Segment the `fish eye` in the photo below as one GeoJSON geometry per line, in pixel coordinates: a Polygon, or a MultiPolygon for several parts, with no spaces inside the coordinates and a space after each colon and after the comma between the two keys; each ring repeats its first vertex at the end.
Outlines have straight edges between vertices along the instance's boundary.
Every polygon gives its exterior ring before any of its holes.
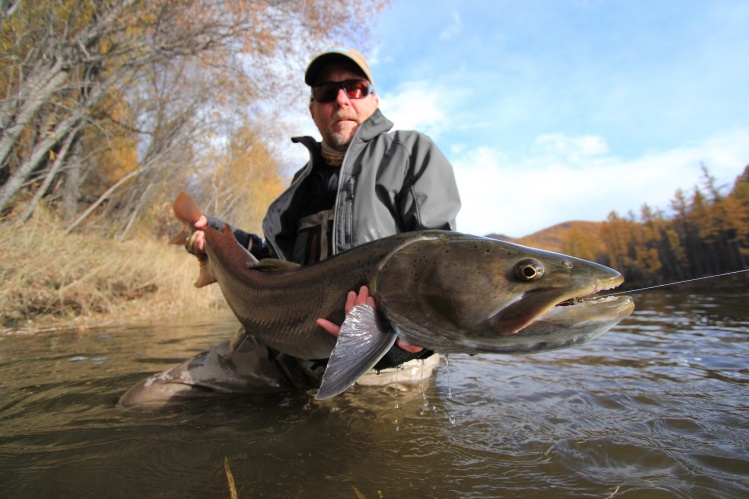
{"type": "Polygon", "coordinates": [[[542,277],[544,270],[544,266],[536,260],[528,259],[519,262],[515,267],[515,276],[521,281],[528,282],[542,277]]]}

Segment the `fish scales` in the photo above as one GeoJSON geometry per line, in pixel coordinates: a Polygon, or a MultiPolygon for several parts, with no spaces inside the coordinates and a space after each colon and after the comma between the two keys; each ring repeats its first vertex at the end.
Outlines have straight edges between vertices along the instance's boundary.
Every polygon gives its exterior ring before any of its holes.
{"type": "Polygon", "coordinates": [[[387,255],[407,241],[414,239],[413,235],[378,240],[358,247],[313,265],[303,267],[263,261],[256,265],[251,255],[237,244],[230,231],[221,232],[208,227],[204,230],[206,237],[206,251],[214,275],[230,307],[247,331],[269,346],[284,353],[303,358],[323,359],[328,358],[336,339],[316,325],[316,320],[321,317],[337,323],[342,323],[347,292],[365,285],[372,286],[378,270],[378,266],[387,255]]]}

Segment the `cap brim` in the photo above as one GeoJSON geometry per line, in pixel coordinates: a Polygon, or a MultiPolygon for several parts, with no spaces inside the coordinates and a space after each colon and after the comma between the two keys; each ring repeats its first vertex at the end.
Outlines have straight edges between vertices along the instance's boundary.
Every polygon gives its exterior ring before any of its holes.
{"type": "Polygon", "coordinates": [[[325,52],[315,57],[310,63],[305,73],[305,83],[310,86],[315,85],[317,75],[322,68],[327,65],[336,62],[354,64],[367,79],[370,83],[374,84],[371,73],[365,60],[360,56],[361,60],[353,55],[346,52],[325,52]]]}

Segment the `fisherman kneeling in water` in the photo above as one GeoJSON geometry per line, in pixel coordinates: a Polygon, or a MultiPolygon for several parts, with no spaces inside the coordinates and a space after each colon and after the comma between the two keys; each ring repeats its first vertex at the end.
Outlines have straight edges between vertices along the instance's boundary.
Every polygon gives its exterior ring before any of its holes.
{"type": "MultiPolygon", "coordinates": [[[[371,73],[364,57],[353,49],[334,47],[313,58],[305,73],[305,81],[311,88],[310,113],[322,137],[322,143],[311,137],[294,137],[292,141],[307,146],[311,159],[295,176],[289,188],[271,204],[263,221],[265,238],[234,229],[235,238],[258,259],[271,257],[303,264],[311,264],[364,243],[399,233],[428,229],[455,230],[455,218],[460,208],[460,200],[451,165],[429,137],[416,131],[390,131],[393,125],[379,110],[371,73]]],[[[319,386],[326,363],[326,359],[302,359],[278,353],[245,334],[239,344],[222,343],[173,368],[144,380],[124,394],[119,403],[125,405],[165,402],[169,400],[218,393],[264,393],[319,386]]],[[[366,375],[358,384],[386,384],[393,381],[382,370],[399,366],[397,382],[419,381],[430,376],[438,361],[437,354],[399,340],[374,368],[381,376],[366,375]]],[[[197,230],[185,244],[189,252],[197,254],[204,252],[205,242],[202,231],[197,230]]],[[[364,288],[349,294],[346,313],[356,304],[374,302],[364,288]]],[[[199,229],[208,225],[219,229],[224,223],[218,219],[202,217],[194,226],[199,229]]],[[[317,323],[330,334],[337,334],[339,326],[321,319],[317,323]]]]}

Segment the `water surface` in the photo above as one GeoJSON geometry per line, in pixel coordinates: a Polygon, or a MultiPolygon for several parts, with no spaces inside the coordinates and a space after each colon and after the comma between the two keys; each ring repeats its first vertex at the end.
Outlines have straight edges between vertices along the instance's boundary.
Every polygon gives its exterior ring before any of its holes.
{"type": "Polygon", "coordinates": [[[149,374],[164,369],[233,334],[237,324],[229,314],[190,322],[107,328],[89,331],[0,336],[0,497],[230,497],[224,462],[232,471],[240,497],[357,497],[356,489],[366,497],[624,497],[749,497],[749,316],[749,294],[682,294],[652,291],[636,296],[636,314],[592,343],[572,349],[529,356],[451,355],[431,380],[407,391],[358,387],[330,401],[315,402],[308,393],[218,398],[155,410],[124,410],[114,403],[127,388],[149,374]]]}

